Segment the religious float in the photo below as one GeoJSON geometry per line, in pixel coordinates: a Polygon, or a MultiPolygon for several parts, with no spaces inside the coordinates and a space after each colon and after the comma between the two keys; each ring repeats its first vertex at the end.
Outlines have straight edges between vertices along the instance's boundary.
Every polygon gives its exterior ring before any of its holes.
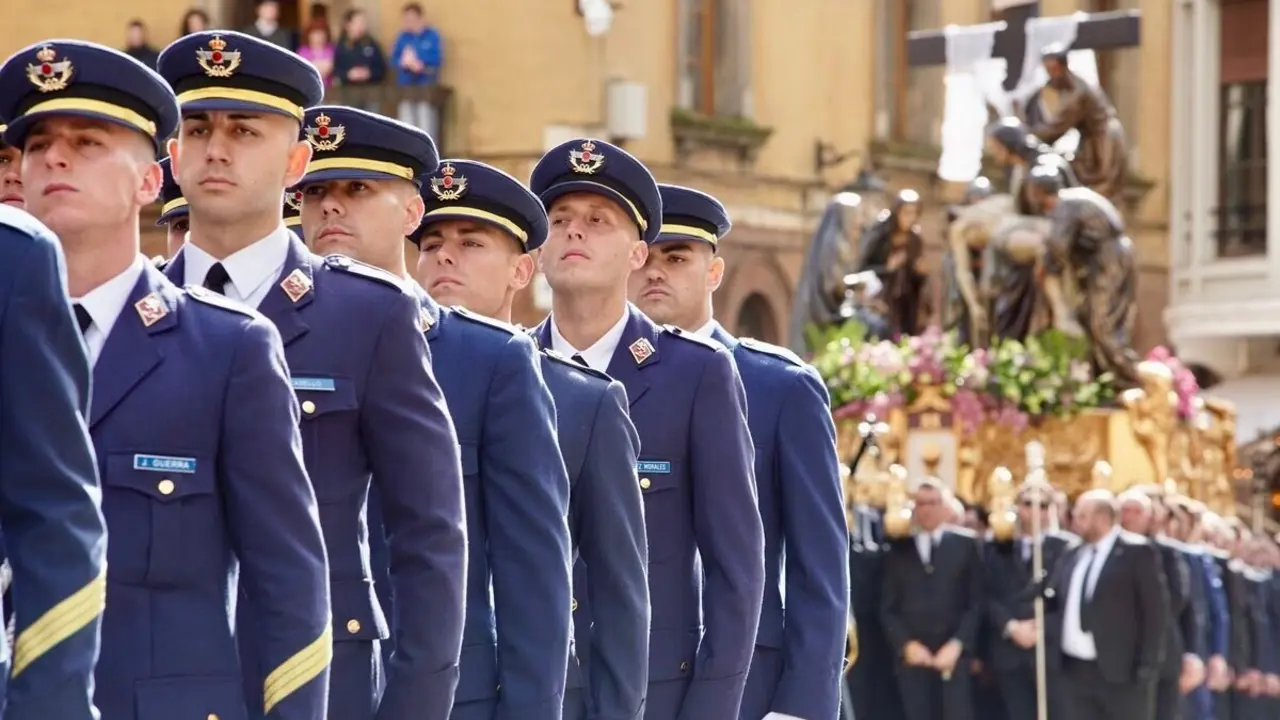
{"type": "Polygon", "coordinates": [[[1012,508],[1018,479],[1028,475],[1026,448],[1036,442],[1043,448],[1043,468],[1057,490],[1072,498],[1094,486],[1121,492],[1130,486],[1159,484],[1169,492],[1199,500],[1215,513],[1234,517],[1236,508],[1232,477],[1236,467],[1234,408],[1199,393],[1193,374],[1163,347],[1136,364],[1140,384],[1121,391],[1108,373],[1094,374],[1088,360],[1087,341],[1050,330],[1023,340],[996,340],[988,348],[971,349],[937,328],[896,341],[870,338],[857,320],[828,330],[812,360],[830,388],[842,462],[850,464],[869,435],[877,447],[846,480],[847,501],[884,508],[885,531],[894,536],[909,531],[908,496],[912,480],[929,476],[941,478],[967,503],[983,507],[995,517],[1012,508]]]}

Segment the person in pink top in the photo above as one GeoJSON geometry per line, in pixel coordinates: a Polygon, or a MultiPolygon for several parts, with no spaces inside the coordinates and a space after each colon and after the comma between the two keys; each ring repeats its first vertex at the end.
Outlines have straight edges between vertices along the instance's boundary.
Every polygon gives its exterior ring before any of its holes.
{"type": "Polygon", "coordinates": [[[306,41],[298,50],[299,55],[313,64],[320,73],[326,88],[332,86],[333,80],[335,49],[327,24],[315,24],[310,27],[306,36],[306,41]]]}

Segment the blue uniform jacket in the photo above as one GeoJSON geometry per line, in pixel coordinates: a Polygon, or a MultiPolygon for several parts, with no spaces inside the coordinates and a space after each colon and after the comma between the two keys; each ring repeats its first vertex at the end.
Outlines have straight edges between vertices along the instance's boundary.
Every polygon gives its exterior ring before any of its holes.
{"type": "MultiPolygon", "coordinates": [[[[378,705],[374,677],[331,677],[332,697],[368,696],[379,720],[441,718],[451,704],[457,682],[466,566],[466,542],[457,438],[428,360],[417,302],[392,276],[337,255],[324,259],[310,253],[300,239],[293,238],[280,278],[258,309],[274,323],[282,336],[293,385],[301,405],[303,454],[315,490],[329,559],[334,642],[371,641],[388,637],[387,621],[374,593],[368,551],[366,503],[372,477],[385,501],[383,513],[391,539],[390,560],[395,597],[407,611],[396,618],[396,651],[387,669],[385,690],[378,705]]],[[[239,632],[253,637],[264,618],[242,601],[239,632]]],[[[181,251],[165,271],[172,278],[183,278],[184,260],[181,251]]]]}
{"type": "MultiPolygon", "coordinates": [[[[461,450],[470,548],[465,626],[456,703],[497,700],[495,720],[559,720],[562,708],[570,634],[570,542],[567,518],[570,485],[556,441],[554,404],[542,376],[534,344],[515,328],[458,308],[442,308],[416,285],[432,361],[456,427],[461,450]]],[[[399,618],[405,614],[398,595],[395,600],[399,618]]]]}
{"type": "Polygon", "coordinates": [[[1216,655],[1226,658],[1229,652],[1230,624],[1225,586],[1217,563],[1209,553],[1201,552],[1198,556],[1203,568],[1203,575],[1206,586],[1206,594],[1208,609],[1208,641],[1207,646],[1210,656],[1216,655]]]}
{"type": "Polygon", "coordinates": [[[262,614],[252,646],[256,666],[268,670],[258,681],[255,714],[275,719],[308,720],[325,715],[332,644],[326,558],[315,497],[302,462],[298,415],[278,332],[262,315],[199,288],[184,294],[148,263],[110,332],[94,371],[91,428],[103,484],[103,506],[109,529],[107,598],[101,656],[96,675],[96,698],[105,718],[147,720],[215,716],[229,720],[248,717],[230,610],[239,560],[239,587],[262,614]]]}
{"type": "Polygon", "coordinates": [[[765,541],[765,574],[764,599],[756,645],[782,652],[783,665],[780,678],[759,678],[764,682],[776,682],[776,688],[760,695],[774,698],[770,706],[756,709],[761,717],[770,710],[803,718],[835,718],[838,712],[849,608],[848,532],[829,395],[819,374],[788,350],[751,340],[737,340],[717,324],[711,336],[731,350],[747,396],[748,420],[755,451],[755,476],[765,541]]]}
{"type": "Polygon", "coordinates": [[[576,568],[589,594],[592,621],[582,628],[575,615],[575,654],[569,662],[568,687],[588,687],[587,718],[639,718],[644,705],[648,673],[650,610],[647,571],[648,554],[643,507],[635,466],[640,452],[640,439],[629,417],[626,391],[620,382],[547,350],[542,355],[542,372],[556,404],[557,436],[571,484],[569,526],[580,563],[576,568]]]}
{"type": "MultiPolygon", "coordinates": [[[[4,529],[7,556],[13,571],[12,597],[16,617],[15,654],[10,664],[7,643],[0,641],[0,677],[8,676],[6,720],[83,720],[92,717],[91,678],[98,655],[105,580],[104,569],[106,546],[97,472],[87,429],[90,371],[85,348],[68,302],[63,257],[51,232],[26,213],[0,205],[0,524],[4,529]]],[[[4,681],[0,681],[0,708],[5,702],[4,681]]]]}
{"type": "MultiPolygon", "coordinates": [[[[632,420],[642,440],[638,468],[644,501],[649,551],[649,585],[652,608],[649,669],[649,684],[684,679],[691,680],[678,720],[736,720],[749,669],[764,590],[763,532],[756,498],[751,441],[746,421],[745,393],[728,350],[716,343],[672,328],[660,328],[630,304],[626,325],[607,372],[626,386],[632,420]]],[[[542,347],[551,348],[549,318],[534,331],[542,347]]]]}

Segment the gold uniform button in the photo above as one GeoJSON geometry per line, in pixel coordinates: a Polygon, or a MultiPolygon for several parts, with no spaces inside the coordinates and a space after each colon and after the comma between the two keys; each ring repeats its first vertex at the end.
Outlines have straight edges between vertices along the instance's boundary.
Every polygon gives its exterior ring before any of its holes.
{"type": "Polygon", "coordinates": [[[175,483],[171,480],[166,478],[159,482],[157,488],[162,495],[169,495],[173,493],[175,489],[175,483]]]}
{"type": "Polygon", "coordinates": [[[307,400],[302,403],[301,406],[302,411],[306,414],[313,414],[316,410],[316,406],[313,401],[307,400]]]}
{"type": "Polygon", "coordinates": [[[641,478],[640,483],[640,488],[648,490],[651,486],[651,482],[649,478],[641,478]]]}
{"type": "Polygon", "coordinates": [[[219,720],[219,716],[215,713],[209,713],[207,716],[206,720],[219,720]]]}
{"type": "Polygon", "coordinates": [[[351,619],[347,622],[346,627],[347,631],[352,634],[355,634],[359,632],[361,628],[361,623],[356,619],[351,619]]]}
{"type": "Polygon", "coordinates": [[[575,611],[577,610],[579,605],[575,597],[571,602],[571,611],[575,611]]]}

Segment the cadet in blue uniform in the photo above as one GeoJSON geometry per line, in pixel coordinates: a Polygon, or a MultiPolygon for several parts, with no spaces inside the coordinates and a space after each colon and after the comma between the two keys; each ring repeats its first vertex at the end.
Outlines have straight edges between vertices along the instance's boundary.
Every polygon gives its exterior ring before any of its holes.
{"type": "MultiPolygon", "coordinates": [[[[564,720],[587,718],[636,718],[643,707],[648,673],[649,602],[643,505],[635,473],[640,441],[628,414],[625,387],[603,374],[551,351],[543,352],[542,371],[557,406],[557,437],[571,483],[569,523],[579,563],[578,573],[591,587],[590,601],[583,595],[573,601],[575,646],[569,662],[564,720]],[[584,618],[588,603],[593,609],[590,622],[584,618]]],[[[458,306],[509,323],[515,294],[529,284],[534,272],[533,252],[544,244],[547,233],[547,218],[540,200],[514,178],[491,166],[469,160],[448,160],[423,186],[425,221],[413,238],[419,246],[418,279],[441,303],[458,306]]]]}
{"type": "Polygon", "coordinates": [[[294,188],[285,190],[282,209],[282,215],[285,226],[298,237],[302,239],[301,220],[300,214],[303,200],[302,190],[294,188]]]}
{"type": "Polygon", "coordinates": [[[3,139],[6,125],[0,120],[0,204],[22,209],[26,208],[21,177],[21,150],[6,143],[3,139]]]}
{"type": "MultiPolygon", "coordinates": [[[[174,96],[161,77],[121,52],[94,44],[58,41],[23,49],[0,70],[0,113],[13,118],[7,135],[26,149],[30,210],[57,232],[67,255],[70,293],[94,372],[90,427],[103,483],[103,505],[110,534],[101,656],[96,672],[96,700],[105,718],[245,717],[246,709],[227,601],[238,576],[241,590],[261,609],[263,633],[254,642],[254,662],[267,669],[254,713],[274,719],[312,720],[324,716],[331,645],[326,561],[315,498],[299,455],[296,402],[290,389],[279,335],[263,316],[205,292],[183,293],[139,254],[139,211],[161,191],[162,171],[154,159],[158,141],[171,133],[179,118],[174,96]]],[[[85,623],[103,603],[101,583],[68,602],[66,622],[85,623]]],[[[37,647],[66,632],[57,624],[49,624],[37,647]]],[[[30,662],[19,639],[18,664],[30,662]]]]}
{"type": "Polygon", "coordinates": [[[166,157],[160,161],[163,174],[163,184],[160,196],[162,205],[160,214],[156,222],[157,226],[165,226],[167,234],[166,258],[172,258],[182,246],[189,228],[189,211],[186,199],[173,177],[170,158],[166,157]]]}
{"type": "MultiPolygon", "coordinates": [[[[322,91],[318,74],[307,61],[266,42],[240,34],[207,32],[185,36],[161,52],[159,70],[176,90],[183,117],[179,139],[169,143],[174,170],[189,202],[191,231],[186,245],[165,270],[170,277],[186,284],[203,285],[256,308],[273,321],[283,337],[293,387],[301,403],[303,452],[320,507],[320,518],[329,555],[334,644],[329,716],[346,720],[441,717],[456,687],[466,556],[460,464],[456,436],[430,366],[415,299],[387,274],[343,257],[319,258],[282,224],[282,192],[300,179],[311,156],[311,144],[298,140],[304,106],[318,102],[322,91]],[[378,642],[388,636],[387,621],[375,595],[369,567],[366,504],[371,478],[384,498],[395,596],[402,611],[396,621],[396,651],[384,675],[378,642]]],[[[243,651],[269,628],[256,603],[241,601],[238,634],[243,651]]],[[[246,685],[252,689],[266,669],[245,663],[246,685]]]]}
{"type": "Polygon", "coordinates": [[[720,201],[695,189],[659,184],[663,213],[661,232],[652,245],[644,268],[630,275],[630,297],[648,317],[715,340],[731,350],[746,391],[749,423],[755,450],[755,476],[765,539],[766,577],[763,605],[754,656],[741,710],[741,720],[834,719],[838,715],[841,676],[849,609],[848,533],[843,511],[843,494],[828,394],[818,373],[785,348],[731,336],[712,318],[712,295],[723,278],[724,260],[716,255],[718,243],[732,228],[729,216],[720,201]]]}
{"type": "Polygon", "coordinates": [[[6,599],[16,607],[15,656],[10,659],[8,643],[0,638],[0,677],[7,677],[7,691],[0,682],[0,704],[8,720],[85,720],[95,717],[90,690],[94,666],[99,654],[99,633],[104,593],[105,540],[97,473],[86,425],[91,371],[66,298],[65,265],[53,233],[26,213],[0,204],[0,526],[4,527],[6,557],[14,580],[6,599]]]}
{"type": "MultiPolygon", "coordinates": [[[[451,717],[460,720],[559,720],[568,650],[570,591],[567,513],[569,486],[554,435],[555,414],[550,395],[540,375],[533,342],[512,328],[459,309],[443,310],[412,281],[404,261],[404,238],[417,227],[424,211],[418,183],[437,166],[436,148],[427,133],[382,116],[348,108],[318,107],[307,111],[306,130],[316,154],[303,181],[303,231],[317,252],[339,252],[380,267],[399,278],[419,296],[422,326],[461,444],[469,541],[467,610],[460,666],[461,676],[451,717]],[[342,128],[342,140],[323,141],[320,128],[342,128]]],[[[398,617],[412,610],[394,597],[398,617]]],[[[385,572],[385,564],[375,563],[375,572],[385,572]]]]}
{"type": "Polygon", "coordinates": [[[529,184],[547,206],[551,230],[539,258],[553,293],[553,314],[535,330],[540,346],[574,357],[622,382],[627,389],[631,417],[640,436],[639,482],[645,502],[652,612],[647,720],[736,720],[750,664],[764,589],[763,533],[756,501],[752,446],[747,426],[745,395],[730,353],[716,342],[676,328],[656,325],[626,300],[627,277],[643,266],[650,242],[657,239],[662,222],[662,206],[657,186],[647,169],[627,152],[602,141],[578,138],[549,151],[536,165],[529,184]]]}

